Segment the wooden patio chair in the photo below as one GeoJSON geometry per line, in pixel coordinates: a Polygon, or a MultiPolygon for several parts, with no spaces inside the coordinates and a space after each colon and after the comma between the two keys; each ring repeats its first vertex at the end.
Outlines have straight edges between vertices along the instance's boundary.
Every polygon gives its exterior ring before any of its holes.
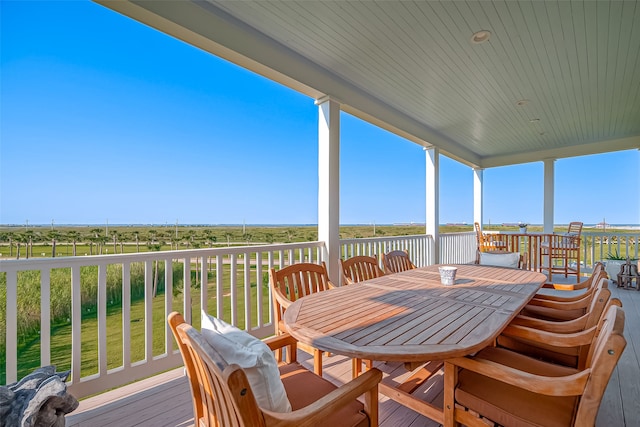
{"type": "Polygon", "coordinates": [[[533,297],[520,313],[527,316],[546,320],[557,321],[573,320],[585,315],[598,289],[603,288],[608,288],[608,283],[607,279],[601,277],[595,285],[581,297],[577,299],[559,300],[561,301],[533,297]]]}
{"type": "Polygon", "coordinates": [[[586,355],[600,328],[601,323],[607,310],[611,305],[622,306],[621,302],[617,298],[611,299],[611,291],[607,288],[599,288],[586,314],[577,319],[570,321],[549,321],[523,316],[516,317],[497,339],[496,344],[500,347],[507,348],[516,352],[550,362],[581,369],[586,366],[586,355]]]}
{"type": "Polygon", "coordinates": [[[181,351],[190,384],[194,406],[195,425],[200,427],[281,426],[378,426],[378,386],[383,374],[375,368],[340,387],[309,371],[296,362],[296,340],[288,334],[280,335],[264,341],[271,350],[288,346],[293,349],[291,362],[278,367],[280,377],[292,410],[291,412],[276,412],[263,409],[257,404],[255,391],[248,379],[245,371],[236,364],[228,363],[216,349],[212,348],[200,333],[185,321],[179,313],[175,312],[169,315],[168,321],[181,351]],[[364,394],[364,405],[356,399],[364,394]]]}
{"type": "Polygon", "coordinates": [[[391,251],[387,253],[382,253],[382,262],[384,269],[385,274],[391,274],[409,270],[417,268],[413,263],[412,263],[406,250],[397,250],[395,251],[391,251]]]}
{"type": "Polygon", "coordinates": [[[379,266],[377,258],[370,256],[355,256],[344,260],[340,259],[343,276],[343,284],[348,285],[367,280],[383,276],[385,273],[379,266]]]}
{"type": "Polygon", "coordinates": [[[541,262],[540,271],[548,270],[549,280],[551,280],[553,274],[563,274],[565,278],[569,275],[575,275],[578,279],[580,276],[580,249],[581,233],[583,222],[570,222],[567,233],[548,235],[548,241],[540,243],[539,258],[541,262]],[[576,263],[576,267],[572,267],[572,262],[576,263]],[[558,260],[560,265],[556,266],[558,260]],[[546,261],[550,265],[545,265],[546,261]]]}
{"type": "Polygon", "coordinates": [[[536,295],[536,298],[540,298],[566,300],[571,298],[576,299],[580,298],[589,289],[596,284],[600,278],[608,279],[603,263],[597,262],[594,266],[591,275],[586,279],[580,282],[574,284],[554,283],[545,283],[536,295]]]}
{"type": "MultiPolygon", "coordinates": [[[[283,319],[284,312],[293,302],[302,297],[311,294],[324,291],[334,287],[329,279],[325,263],[320,264],[310,263],[299,263],[288,266],[278,270],[272,268],[269,273],[270,284],[273,297],[273,304],[275,316],[275,329],[276,335],[287,333],[283,319]]],[[[320,350],[301,344],[298,347],[314,356],[314,370],[316,374],[322,375],[322,353],[320,350]]],[[[282,353],[278,350],[276,356],[278,361],[282,361],[282,353]]]]}
{"type": "Polygon", "coordinates": [[[506,242],[500,240],[499,235],[487,233],[483,233],[479,223],[475,221],[474,226],[476,234],[477,246],[477,252],[489,252],[499,250],[507,250],[508,246],[506,242]]]}
{"type": "Polygon", "coordinates": [[[590,348],[585,369],[577,369],[541,361],[509,350],[493,347],[482,350],[474,356],[445,360],[444,393],[444,411],[445,425],[463,424],[467,426],[486,426],[490,421],[505,426],[513,425],[557,427],[594,425],[604,391],[626,345],[626,341],[623,335],[624,325],[624,313],[620,307],[613,306],[607,311],[600,333],[590,348]]]}

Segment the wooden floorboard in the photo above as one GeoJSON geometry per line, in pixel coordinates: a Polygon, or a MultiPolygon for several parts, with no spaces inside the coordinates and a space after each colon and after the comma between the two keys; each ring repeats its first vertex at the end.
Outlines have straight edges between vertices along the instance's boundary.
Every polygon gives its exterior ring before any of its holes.
{"type": "MultiPolygon", "coordinates": [[[[67,417],[67,427],[99,427],[116,425],[120,427],[147,426],[162,427],[187,427],[193,425],[192,406],[189,387],[181,368],[81,401],[80,407],[67,417]]],[[[611,288],[613,296],[621,299],[625,313],[625,334],[627,346],[605,392],[596,423],[596,427],[623,426],[640,426],[640,292],[633,290],[617,289],[614,284],[611,288]]],[[[380,427],[402,426],[416,427],[421,426],[434,427],[438,424],[381,395],[380,402],[380,427]]],[[[351,380],[351,361],[337,354],[323,358],[324,377],[338,385],[351,380]]],[[[385,380],[401,379],[409,375],[402,364],[380,362],[375,365],[384,372],[385,380]]],[[[442,401],[441,386],[427,383],[415,391],[430,401],[442,401]]],[[[312,356],[299,351],[299,361],[308,368],[312,367],[312,356]]]]}

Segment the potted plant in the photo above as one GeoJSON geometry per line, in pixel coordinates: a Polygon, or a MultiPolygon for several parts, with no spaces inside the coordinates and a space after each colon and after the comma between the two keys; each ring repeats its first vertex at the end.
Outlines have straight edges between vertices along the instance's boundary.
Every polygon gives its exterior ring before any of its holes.
{"type": "MultiPolygon", "coordinates": [[[[617,249],[612,252],[609,252],[604,260],[605,262],[605,270],[610,278],[613,282],[617,282],[617,276],[621,269],[621,266],[626,263],[628,257],[618,253],[617,249]]],[[[639,259],[629,257],[631,263],[637,265],[639,259]]]]}
{"type": "Polygon", "coordinates": [[[520,222],[518,225],[519,227],[519,232],[523,234],[527,233],[527,227],[528,225],[529,224],[520,222]]]}

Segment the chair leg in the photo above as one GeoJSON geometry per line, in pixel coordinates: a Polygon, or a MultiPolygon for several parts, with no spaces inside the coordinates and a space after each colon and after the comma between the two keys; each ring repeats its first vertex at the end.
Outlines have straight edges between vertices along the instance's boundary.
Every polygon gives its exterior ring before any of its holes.
{"type": "Polygon", "coordinates": [[[322,351],[317,349],[314,349],[314,371],[317,375],[321,377],[322,375],[322,351]]]}
{"type": "Polygon", "coordinates": [[[362,370],[362,360],[358,358],[354,358],[353,360],[352,358],[352,379],[356,378],[361,374],[362,370]]]}

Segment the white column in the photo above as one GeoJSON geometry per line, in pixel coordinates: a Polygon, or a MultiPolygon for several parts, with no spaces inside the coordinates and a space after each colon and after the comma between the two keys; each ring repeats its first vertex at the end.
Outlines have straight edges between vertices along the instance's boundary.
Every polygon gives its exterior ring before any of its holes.
{"type": "Polygon", "coordinates": [[[426,234],[434,237],[434,250],[428,263],[430,264],[439,262],[439,172],[439,149],[433,148],[425,149],[426,155],[426,234]]]}
{"type": "Polygon", "coordinates": [[[339,160],[340,138],[340,104],[327,96],[316,101],[319,108],[318,137],[319,154],[318,159],[318,172],[319,176],[318,193],[318,239],[326,244],[324,256],[330,279],[335,284],[339,284],[339,249],[339,160]]]}
{"type": "Polygon", "coordinates": [[[544,233],[553,233],[554,221],[554,169],[555,159],[544,159],[544,201],[543,224],[543,229],[544,233]]]}
{"type": "Polygon", "coordinates": [[[484,169],[478,168],[473,168],[473,184],[474,196],[473,200],[474,202],[474,216],[473,220],[478,223],[482,228],[483,222],[483,173],[484,169]]]}

